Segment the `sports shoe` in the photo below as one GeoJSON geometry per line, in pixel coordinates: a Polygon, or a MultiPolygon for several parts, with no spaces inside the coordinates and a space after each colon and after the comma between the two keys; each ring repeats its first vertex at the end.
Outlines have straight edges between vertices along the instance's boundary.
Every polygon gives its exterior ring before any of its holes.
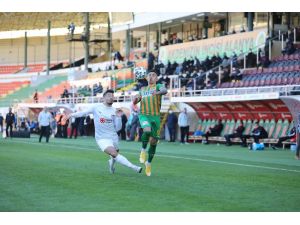
{"type": "Polygon", "coordinates": [[[146,162],[145,164],[146,168],[145,172],[147,176],[151,176],[151,163],[146,162]]]}
{"type": "Polygon", "coordinates": [[[141,173],[143,168],[141,167],[137,167],[137,171],[136,169],[137,173],[141,173]]]}
{"type": "Polygon", "coordinates": [[[141,151],[139,160],[141,164],[142,163],[145,163],[146,159],[146,151],[141,151]]]}
{"type": "Polygon", "coordinates": [[[273,150],[277,150],[278,149],[275,145],[271,145],[271,146],[273,150]]]}
{"type": "Polygon", "coordinates": [[[108,160],[109,168],[110,173],[114,174],[115,170],[114,163],[115,165],[115,160],[111,158],[111,159],[108,160]]]}

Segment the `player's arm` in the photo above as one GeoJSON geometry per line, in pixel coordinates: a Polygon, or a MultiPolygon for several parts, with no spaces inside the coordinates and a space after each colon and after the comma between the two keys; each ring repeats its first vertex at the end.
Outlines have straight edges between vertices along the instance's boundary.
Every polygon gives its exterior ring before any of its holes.
{"type": "Polygon", "coordinates": [[[116,112],[116,116],[113,116],[113,121],[115,128],[118,133],[119,129],[120,131],[122,127],[122,123],[121,112],[117,111],[119,112],[116,112]]]}
{"type": "Polygon", "coordinates": [[[167,94],[167,90],[165,86],[160,84],[157,85],[157,89],[154,93],[153,91],[153,95],[163,95],[167,94]]]}
{"type": "Polygon", "coordinates": [[[140,102],[142,98],[140,94],[138,94],[134,96],[133,101],[134,106],[135,105],[140,102]]]}
{"type": "Polygon", "coordinates": [[[67,115],[66,116],[65,120],[67,120],[71,118],[72,117],[76,118],[85,116],[86,115],[90,114],[94,112],[94,107],[91,107],[87,109],[79,112],[73,113],[71,113],[67,115]]]}

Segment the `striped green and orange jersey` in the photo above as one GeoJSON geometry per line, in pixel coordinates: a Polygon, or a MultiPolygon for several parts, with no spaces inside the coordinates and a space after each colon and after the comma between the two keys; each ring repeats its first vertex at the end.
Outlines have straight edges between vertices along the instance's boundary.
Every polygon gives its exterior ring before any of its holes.
{"type": "Polygon", "coordinates": [[[145,87],[142,87],[139,93],[141,97],[140,108],[140,113],[143,115],[147,115],[158,116],[160,115],[161,101],[161,95],[152,95],[154,91],[159,91],[162,86],[163,88],[163,85],[161,84],[156,84],[154,85],[149,85],[145,87]]]}

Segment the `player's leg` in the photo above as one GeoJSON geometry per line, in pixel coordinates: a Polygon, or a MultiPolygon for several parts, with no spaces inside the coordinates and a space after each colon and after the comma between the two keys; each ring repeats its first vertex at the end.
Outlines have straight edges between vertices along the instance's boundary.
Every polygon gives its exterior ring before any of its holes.
{"type": "Polygon", "coordinates": [[[46,139],[47,144],[49,142],[50,130],[50,125],[45,127],[46,139]]]}
{"type": "Polygon", "coordinates": [[[141,138],[142,142],[142,146],[140,154],[140,163],[145,163],[146,159],[146,150],[149,140],[151,133],[151,124],[148,117],[144,115],[140,115],[139,118],[141,126],[142,130],[143,128],[143,133],[141,138]]]}
{"type": "MultiPolygon", "coordinates": [[[[98,145],[101,149],[103,151],[107,154],[111,156],[115,162],[120,163],[120,164],[132,169],[137,172],[141,174],[142,168],[131,163],[127,158],[120,154],[119,154],[117,149],[115,145],[111,139],[101,139],[96,141],[98,145]]],[[[114,168],[113,170],[110,172],[114,172],[114,168]]]]}
{"type": "Polygon", "coordinates": [[[45,131],[45,127],[43,126],[41,126],[40,137],[39,138],[39,142],[41,142],[42,138],[44,135],[45,131]]]}
{"type": "Polygon", "coordinates": [[[158,117],[152,117],[151,122],[151,130],[150,145],[148,151],[148,158],[146,163],[145,164],[146,168],[146,172],[145,170],[147,176],[151,176],[151,164],[153,159],[156,152],[157,143],[159,139],[160,135],[160,130],[159,132],[160,124],[160,118],[158,117]]]}

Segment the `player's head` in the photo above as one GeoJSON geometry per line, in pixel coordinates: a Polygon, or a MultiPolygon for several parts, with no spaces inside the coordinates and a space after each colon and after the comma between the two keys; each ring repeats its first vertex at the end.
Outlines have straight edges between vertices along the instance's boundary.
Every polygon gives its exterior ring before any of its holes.
{"type": "Polygon", "coordinates": [[[11,113],[12,112],[12,108],[10,106],[9,108],[9,112],[11,113]]]}
{"type": "Polygon", "coordinates": [[[44,112],[47,112],[48,111],[48,107],[46,106],[43,108],[44,112]]]}
{"type": "Polygon", "coordinates": [[[103,94],[104,99],[104,103],[108,105],[112,105],[114,101],[114,90],[110,89],[106,90],[103,94]]]}
{"type": "Polygon", "coordinates": [[[157,80],[157,76],[156,72],[152,71],[150,71],[147,76],[147,77],[148,84],[152,85],[150,84],[156,84],[157,80]]]}

